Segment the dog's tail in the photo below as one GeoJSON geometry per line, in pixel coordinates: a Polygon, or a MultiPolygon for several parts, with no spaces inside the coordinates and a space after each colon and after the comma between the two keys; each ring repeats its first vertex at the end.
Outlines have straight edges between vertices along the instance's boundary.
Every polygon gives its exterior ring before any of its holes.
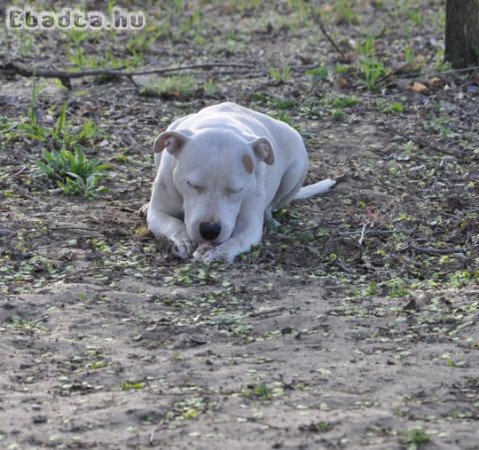
{"type": "Polygon", "coordinates": [[[325,179],[321,181],[301,188],[298,193],[294,196],[293,200],[306,199],[310,197],[328,192],[332,186],[336,185],[336,180],[330,179],[325,179]]]}

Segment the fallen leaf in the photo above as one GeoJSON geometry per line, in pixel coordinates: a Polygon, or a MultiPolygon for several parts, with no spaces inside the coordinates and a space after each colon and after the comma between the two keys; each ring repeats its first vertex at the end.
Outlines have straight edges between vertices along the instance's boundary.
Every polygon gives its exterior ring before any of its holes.
{"type": "Polygon", "coordinates": [[[346,78],[342,77],[341,76],[338,80],[338,85],[340,89],[344,89],[348,84],[348,82],[346,78]]]}
{"type": "Polygon", "coordinates": [[[436,87],[442,84],[444,82],[438,77],[434,77],[430,79],[427,82],[430,87],[436,87]]]}
{"type": "Polygon", "coordinates": [[[427,93],[428,89],[426,85],[420,82],[415,81],[412,85],[409,85],[408,89],[412,91],[417,92],[423,94],[427,93]]]}

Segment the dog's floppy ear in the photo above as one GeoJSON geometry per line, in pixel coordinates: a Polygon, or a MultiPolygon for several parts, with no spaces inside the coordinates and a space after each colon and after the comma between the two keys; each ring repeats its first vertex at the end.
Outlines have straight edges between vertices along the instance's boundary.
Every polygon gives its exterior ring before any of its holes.
{"type": "Polygon", "coordinates": [[[259,138],[252,142],[252,147],[256,155],[259,159],[263,161],[267,164],[270,165],[274,164],[275,159],[275,155],[272,144],[269,139],[263,137],[259,138]]]}
{"type": "Polygon", "coordinates": [[[166,131],[160,134],[155,140],[153,145],[153,149],[155,153],[159,153],[165,149],[173,155],[177,155],[183,147],[185,143],[189,140],[189,136],[191,133],[187,130],[183,131],[166,131]]]}

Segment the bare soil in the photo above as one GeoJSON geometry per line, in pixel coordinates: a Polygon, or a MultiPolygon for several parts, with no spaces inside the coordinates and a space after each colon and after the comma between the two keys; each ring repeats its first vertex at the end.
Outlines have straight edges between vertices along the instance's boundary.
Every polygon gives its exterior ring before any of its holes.
{"type": "MultiPolygon", "coordinates": [[[[354,1],[353,18],[343,15],[338,5],[321,2],[324,25],[344,55],[337,53],[315,24],[305,2],[288,2],[187,2],[180,14],[174,5],[135,1],[122,6],[145,10],[157,30],[172,28],[140,50],[146,67],[222,62],[252,63],[260,70],[224,69],[191,72],[199,86],[191,92],[175,92],[160,97],[142,96],[128,79],[77,78],[69,91],[54,80],[37,80],[41,87],[36,108],[39,123],[52,127],[64,101],[69,100],[68,119],[75,125],[92,118],[102,130],[85,145],[87,155],[112,164],[103,182],[109,191],[93,199],[66,195],[32,166],[51,145],[20,134],[18,124],[27,122],[32,92],[32,79],[0,73],[0,115],[6,118],[0,141],[0,447],[9,449],[72,448],[273,449],[477,449],[479,440],[478,135],[478,74],[447,71],[434,59],[443,46],[444,1],[386,2],[354,1]],[[231,265],[184,262],[171,257],[166,244],[149,235],[137,210],[147,201],[154,174],[151,147],[154,137],[177,117],[228,99],[291,122],[306,139],[311,165],[308,182],[335,175],[341,182],[325,197],[294,203],[276,215],[281,227],[266,231],[261,246],[231,265]],[[377,89],[365,89],[362,72],[367,37],[374,36],[373,52],[392,72],[404,64],[405,48],[413,50],[412,65],[379,81],[377,89]],[[314,82],[305,69],[324,63],[329,75],[314,82]],[[333,100],[345,96],[358,99],[350,107],[333,100]]],[[[127,43],[132,35],[106,33],[94,40],[59,33],[1,31],[0,61],[17,61],[29,67],[66,68],[72,64],[66,55],[74,48],[94,56],[110,51],[118,58],[131,58],[127,43]]],[[[104,9],[103,2],[83,2],[87,9],[104,9]]],[[[53,2],[37,2],[38,8],[57,5],[53,2]]]]}

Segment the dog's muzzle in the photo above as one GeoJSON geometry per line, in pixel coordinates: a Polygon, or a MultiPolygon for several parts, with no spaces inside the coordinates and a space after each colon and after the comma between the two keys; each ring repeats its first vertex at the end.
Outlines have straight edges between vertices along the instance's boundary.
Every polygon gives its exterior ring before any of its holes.
{"type": "Polygon", "coordinates": [[[221,231],[221,224],[219,223],[212,223],[202,222],[199,226],[199,231],[202,238],[209,241],[213,241],[215,239],[220,235],[221,231]]]}

